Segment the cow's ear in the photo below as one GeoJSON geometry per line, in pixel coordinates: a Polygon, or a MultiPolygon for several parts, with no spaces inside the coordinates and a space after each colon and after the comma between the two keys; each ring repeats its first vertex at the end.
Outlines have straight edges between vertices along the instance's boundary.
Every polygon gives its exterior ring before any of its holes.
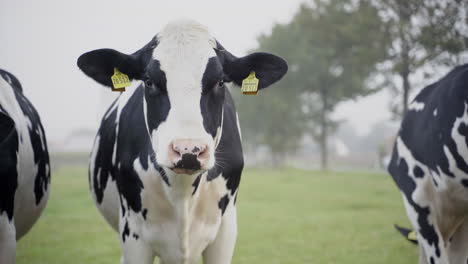
{"type": "Polygon", "coordinates": [[[137,56],[124,54],[112,49],[99,49],[85,53],[78,58],[77,65],[85,74],[99,83],[112,88],[112,83],[111,78],[114,73],[114,68],[117,68],[121,72],[128,75],[129,79],[140,79],[143,74],[144,68],[142,63],[137,56]]]}
{"type": "Polygon", "coordinates": [[[222,56],[222,60],[224,71],[228,78],[241,87],[242,82],[251,72],[255,72],[256,76],[259,80],[259,90],[267,87],[281,79],[286,73],[288,69],[288,66],[285,60],[275,55],[267,53],[259,52],[253,53],[244,57],[237,58],[225,50],[222,56]]]}

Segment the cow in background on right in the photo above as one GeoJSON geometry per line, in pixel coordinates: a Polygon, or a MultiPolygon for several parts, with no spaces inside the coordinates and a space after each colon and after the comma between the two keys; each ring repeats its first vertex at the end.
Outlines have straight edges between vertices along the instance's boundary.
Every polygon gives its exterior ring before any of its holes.
{"type": "Polygon", "coordinates": [[[388,169],[402,194],[407,214],[417,234],[417,238],[420,249],[419,264],[430,264],[467,263],[468,259],[468,111],[468,65],[463,65],[455,68],[443,78],[423,89],[409,106],[398,134],[388,169]]]}

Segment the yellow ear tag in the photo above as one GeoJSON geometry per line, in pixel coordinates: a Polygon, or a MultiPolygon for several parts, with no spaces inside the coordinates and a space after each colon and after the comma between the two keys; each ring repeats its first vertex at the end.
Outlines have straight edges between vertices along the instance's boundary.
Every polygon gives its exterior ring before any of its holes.
{"type": "Polygon", "coordinates": [[[408,233],[407,238],[412,241],[416,241],[417,239],[417,235],[416,231],[411,231],[413,232],[408,233]]]}
{"type": "Polygon", "coordinates": [[[117,68],[114,68],[114,73],[111,78],[113,85],[113,86],[112,90],[115,91],[121,92],[125,91],[125,87],[129,87],[131,84],[128,75],[125,74],[120,72],[117,68]]]}
{"type": "Polygon", "coordinates": [[[243,94],[248,95],[256,95],[258,91],[258,85],[259,81],[256,77],[255,72],[252,71],[247,78],[244,79],[242,83],[241,90],[243,94]]]}

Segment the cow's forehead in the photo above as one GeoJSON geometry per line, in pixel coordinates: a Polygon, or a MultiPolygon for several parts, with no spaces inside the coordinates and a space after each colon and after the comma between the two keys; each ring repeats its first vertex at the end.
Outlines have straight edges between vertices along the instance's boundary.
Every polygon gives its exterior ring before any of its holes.
{"type": "Polygon", "coordinates": [[[216,46],[216,41],[206,27],[196,22],[184,20],[175,22],[169,24],[157,35],[158,45],[153,52],[153,58],[159,62],[161,69],[169,76],[179,76],[182,74],[189,74],[184,78],[197,79],[197,82],[202,77],[209,59],[216,56],[214,49],[216,46]]]}

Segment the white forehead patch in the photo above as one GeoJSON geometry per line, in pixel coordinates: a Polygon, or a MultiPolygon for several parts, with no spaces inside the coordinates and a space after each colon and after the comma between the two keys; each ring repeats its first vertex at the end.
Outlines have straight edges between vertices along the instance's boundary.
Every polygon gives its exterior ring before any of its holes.
{"type": "Polygon", "coordinates": [[[207,27],[195,21],[191,20],[178,20],[167,24],[158,35],[158,40],[169,40],[172,44],[177,45],[186,45],[191,42],[198,41],[205,41],[209,43],[213,49],[216,47],[216,42],[207,27]]]}
{"type": "Polygon", "coordinates": [[[190,62],[194,63],[194,59],[200,59],[203,57],[211,57],[216,55],[213,48],[216,48],[216,40],[212,36],[208,29],[204,26],[195,21],[189,20],[179,20],[167,24],[157,36],[158,41],[158,45],[153,53],[153,58],[160,61],[160,63],[170,63],[170,61],[177,61],[181,59],[192,61],[185,61],[188,66],[190,62]]]}
{"type": "Polygon", "coordinates": [[[182,118],[182,115],[186,120],[197,121],[202,121],[200,110],[200,99],[202,91],[202,81],[209,59],[216,56],[214,49],[216,46],[216,42],[206,27],[194,21],[188,20],[181,20],[167,24],[158,35],[158,45],[153,52],[153,59],[159,61],[161,70],[165,73],[167,91],[171,104],[171,112],[175,112],[176,116],[182,118]]]}

